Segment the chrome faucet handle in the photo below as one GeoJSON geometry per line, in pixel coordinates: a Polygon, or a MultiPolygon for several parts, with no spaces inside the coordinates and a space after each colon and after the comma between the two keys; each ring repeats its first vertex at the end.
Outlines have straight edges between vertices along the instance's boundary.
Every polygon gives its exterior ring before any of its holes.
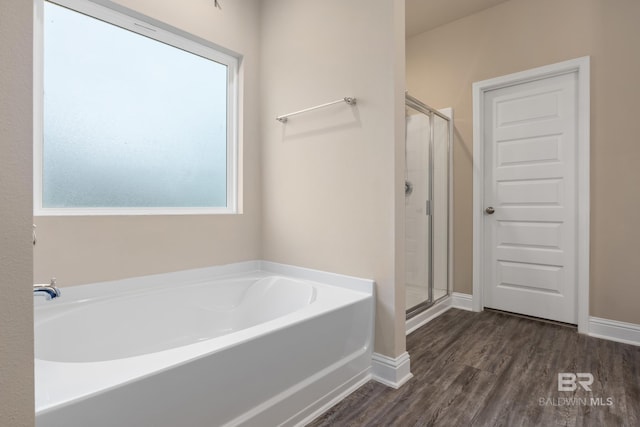
{"type": "Polygon", "coordinates": [[[51,284],[33,284],[33,291],[35,295],[44,295],[46,298],[48,300],[62,296],[61,295],[61,291],[56,285],[56,278],[52,277],[50,283],[51,284]]]}

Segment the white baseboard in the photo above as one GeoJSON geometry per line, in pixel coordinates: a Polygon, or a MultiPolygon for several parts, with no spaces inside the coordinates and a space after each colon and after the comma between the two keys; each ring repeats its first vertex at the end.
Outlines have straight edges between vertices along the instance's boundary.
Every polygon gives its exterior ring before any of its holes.
{"type": "Polygon", "coordinates": [[[408,353],[404,352],[399,356],[395,358],[391,358],[381,354],[373,353],[372,358],[372,367],[371,371],[372,375],[372,379],[391,387],[397,389],[414,376],[410,371],[410,358],[408,353]]]}
{"type": "Polygon", "coordinates": [[[636,324],[617,321],[590,316],[589,321],[588,335],[594,337],[601,338],[613,341],[640,346],[640,325],[636,324]]]}
{"type": "MultiPolygon", "coordinates": [[[[595,337],[632,345],[640,346],[640,324],[629,323],[590,316],[589,318],[587,335],[595,337]]],[[[442,300],[423,312],[406,321],[406,333],[407,335],[439,316],[451,308],[473,311],[472,295],[463,293],[453,292],[451,296],[442,300]]]]}
{"type": "Polygon", "coordinates": [[[463,293],[453,292],[452,295],[452,307],[454,308],[471,311],[473,310],[472,299],[472,295],[463,293]]]}

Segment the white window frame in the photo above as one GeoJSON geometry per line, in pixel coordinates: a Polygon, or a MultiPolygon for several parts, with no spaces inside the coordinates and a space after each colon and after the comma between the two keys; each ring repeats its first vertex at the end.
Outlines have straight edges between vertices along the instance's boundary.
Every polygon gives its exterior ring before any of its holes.
{"type": "Polygon", "coordinates": [[[139,19],[87,0],[48,0],[51,2],[145,36],[228,66],[227,97],[227,202],[225,207],[126,207],[92,208],[82,207],[60,208],[46,208],[42,206],[43,186],[43,151],[44,137],[43,133],[44,67],[44,0],[34,0],[34,145],[33,149],[34,167],[34,216],[74,216],[97,215],[174,215],[205,214],[238,214],[238,86],[238,57],[221,51],[208,42],[180,31],[180,35],[171,31],[169,26],[162,28],[147,21],[139,19]]]}

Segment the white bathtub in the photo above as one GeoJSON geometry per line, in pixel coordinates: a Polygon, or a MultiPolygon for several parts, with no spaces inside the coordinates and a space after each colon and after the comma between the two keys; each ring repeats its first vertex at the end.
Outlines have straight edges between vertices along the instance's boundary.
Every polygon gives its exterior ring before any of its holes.
{"type": "Polygon", "coordinates": [[[267,426],[304,424],[343,395],[367,380],[370,370],[373,326],[373,283],[369,281],[265,262],[250,262],[226,266],[67,288],[59,299],[44,301],[36,297],[35,330],[36,425],[40,427],[175,426],[267,426]]]}

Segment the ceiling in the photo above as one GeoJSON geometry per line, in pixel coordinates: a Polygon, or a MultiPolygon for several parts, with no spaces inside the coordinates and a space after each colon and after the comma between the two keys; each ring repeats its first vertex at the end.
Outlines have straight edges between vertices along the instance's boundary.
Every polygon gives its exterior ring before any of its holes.
{"type": "Polygon", "coordinates": [[[507,1],[508,0],[406,0],[406,37],[410,37],[456,20],[507,1]]]}

